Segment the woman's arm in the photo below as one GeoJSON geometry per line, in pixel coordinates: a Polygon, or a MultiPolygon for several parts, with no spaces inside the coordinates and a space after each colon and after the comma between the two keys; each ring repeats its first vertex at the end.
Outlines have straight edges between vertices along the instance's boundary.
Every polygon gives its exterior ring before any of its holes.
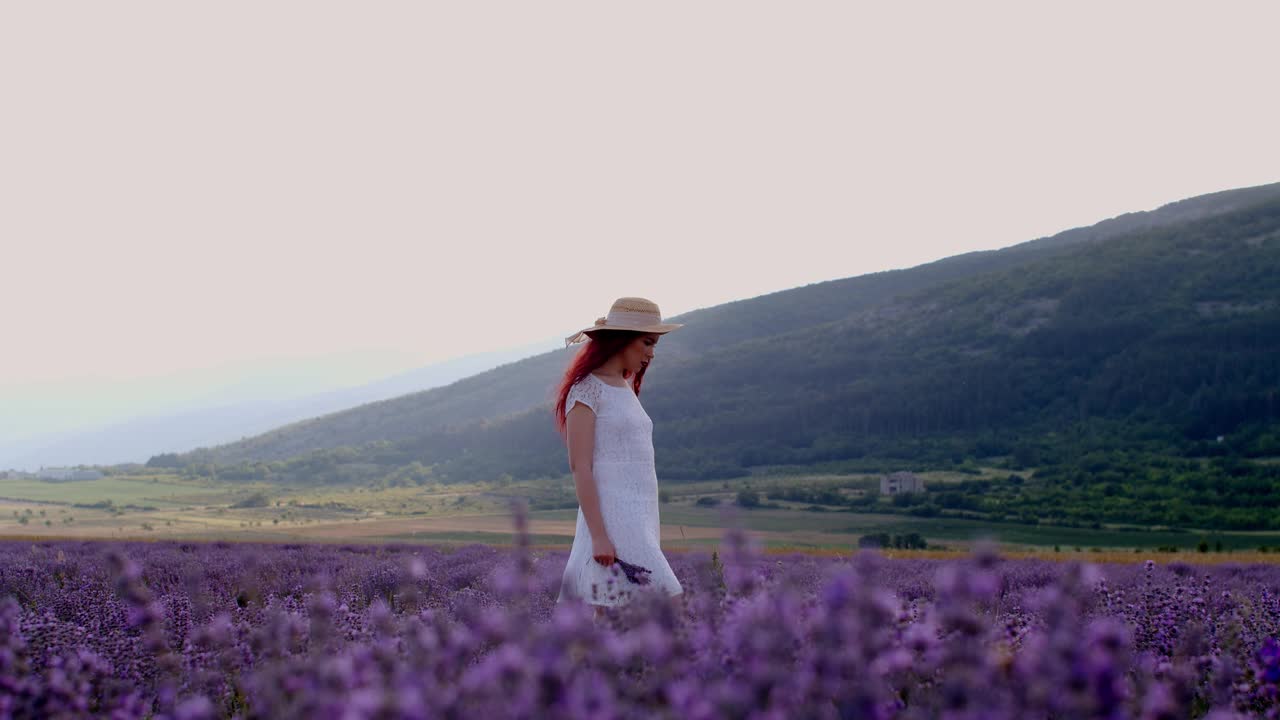
{"type": "Polygon", "coordinates": [[[565,418],[570,469],[574,479],[577,497],[592,539],[594,549],[598,551],[608,549],[611,556],[613,549],[608,537],[600,508],[598,489],[593,475],[594,433],[596,420],[594,412],[582,403],[576,403],[565,418]]]}

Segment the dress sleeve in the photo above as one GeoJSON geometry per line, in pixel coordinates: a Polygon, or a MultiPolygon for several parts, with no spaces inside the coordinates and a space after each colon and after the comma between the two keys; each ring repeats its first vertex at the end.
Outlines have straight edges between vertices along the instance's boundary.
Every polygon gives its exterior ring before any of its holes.
{"type": "Polygon", "coordinates": [[[573,408],[576,402],[581,402],[594,412],[598,412],[601,395],[601,389],[589,378],[585,378],[572,386],[567,396],[565,404],[565,411],[566,417],[573,408]]]}

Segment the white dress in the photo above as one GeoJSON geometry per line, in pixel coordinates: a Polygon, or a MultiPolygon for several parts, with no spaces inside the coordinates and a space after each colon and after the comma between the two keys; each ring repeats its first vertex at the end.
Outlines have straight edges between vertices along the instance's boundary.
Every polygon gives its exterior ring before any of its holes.
{"type": "Polygon", "coordinates": [[[622,387],[612,385],[591,374],[570,388],[565,407],[566,415],[578,401],[590,407],[596,415],[592,469],[598,492],[605,530],[619,559],[650,569],[650,583],[642,586],[631,583],[616,564],[606,567],[595,561],[590,533],[582,508],[578,509],[575,536],[563,576],[557,603],[574,596],[594,605],[620,605],[629,601],[635,592],[658,589],[672,595],[681,594],[683,590],[660,547],[659,499],[652,440],[653,424],[630,386],[622,387]]]}

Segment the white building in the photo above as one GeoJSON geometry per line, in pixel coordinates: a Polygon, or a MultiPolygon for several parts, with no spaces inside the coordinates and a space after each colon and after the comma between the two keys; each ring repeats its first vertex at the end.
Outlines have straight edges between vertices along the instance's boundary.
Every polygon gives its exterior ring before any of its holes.
{"type": "Polygon", "coordinates": [[[880,477],[880,494],[885,495],[891,495],[903,493],[925,492],[924,482],[911,472],[901,471],[880,477]]]}

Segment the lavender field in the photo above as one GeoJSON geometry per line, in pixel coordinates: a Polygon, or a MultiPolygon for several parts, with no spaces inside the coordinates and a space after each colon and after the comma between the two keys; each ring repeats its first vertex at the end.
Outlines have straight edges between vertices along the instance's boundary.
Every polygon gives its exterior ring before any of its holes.
{"type": "Polygon", "coordinates": [[[53,542],[0,544],[0,717],[310,718],[1095,718],[1276,717],[1280,664],[1280,569],[1270,566],[1125,564],[1096,566],[1003,558],[982,549],[966,560],[888,560],[869,553],[836,558],[762,556],[746,535],[730,530],[717,554],[671,554],[686,595],[673,601],[635,585],[633,601],[596,622],[584,603],[554,603],[567,553],[468,547],[53,542]]]}

